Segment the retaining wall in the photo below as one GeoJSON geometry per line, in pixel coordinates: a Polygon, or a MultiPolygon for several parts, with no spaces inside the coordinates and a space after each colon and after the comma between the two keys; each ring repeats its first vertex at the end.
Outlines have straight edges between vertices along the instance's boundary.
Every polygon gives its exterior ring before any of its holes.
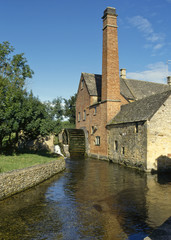
{"type": "Polygon", "coordinates": [[[65,168],[65,160],[62,158],[57,160],[49,162],[49,163],[37,165],[23,169],[15,170],[5,173],[1,173],[0,176],[0,200],[2,200],[15,194],[25,190],[34,186],[46,180],[56,174],[64,170],[65,168]]]}

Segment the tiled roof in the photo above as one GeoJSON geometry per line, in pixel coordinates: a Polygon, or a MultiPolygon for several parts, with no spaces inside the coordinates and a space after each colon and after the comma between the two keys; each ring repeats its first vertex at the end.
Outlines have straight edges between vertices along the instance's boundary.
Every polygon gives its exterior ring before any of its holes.
{"type": "MultiPolygon", "coordinates": [[[[167,84],[163,84],[151,82],[143,81],[139,80],[127,79],[120,78],[120,83],[121,95],[122,95],[127,99],[134,100],[138,100],[151,95],[154,94],[163,92],[169,90],[169,86],[167,84]]],[[[101,86],[102,76],[97,74],[82,73],[82,75],[86,84],[90,95],[92,96],[96,96],[101,97],[101,86]]]]}
{"type": "Polygon", "coordinates": [[[165,92],[152,95],[137,101],[124,105],[121,106],[121,110],[120,111],[107,125],[112,125],[130,122],[136,122],[141,121],[150,120],[150,119],[171,94],[171,90],[165,92]]]}
{"type": "Polygon", "coordinates": [[[83,77],[88,89],[90,95],[93,96],[99,96],[100,98],[101,94],[101,75],[96,74],[82,73],[83,77]]]}

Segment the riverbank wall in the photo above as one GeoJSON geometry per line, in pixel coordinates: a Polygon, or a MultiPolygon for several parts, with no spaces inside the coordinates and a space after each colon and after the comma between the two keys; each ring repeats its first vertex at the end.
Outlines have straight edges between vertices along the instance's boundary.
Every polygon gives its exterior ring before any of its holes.
{"type": "Polygon", "coordinates": [[[0,176],[0,200],[2,200],[11,196],[15,194],[23,191],[37,185],[42,182],[46,180],[65,169],[65,162],[64,158],[61,158],[54,161],[49,162],[49,163],[37,165],[23,169],[14,170],[6,173],[1,173],[0,176]]]}

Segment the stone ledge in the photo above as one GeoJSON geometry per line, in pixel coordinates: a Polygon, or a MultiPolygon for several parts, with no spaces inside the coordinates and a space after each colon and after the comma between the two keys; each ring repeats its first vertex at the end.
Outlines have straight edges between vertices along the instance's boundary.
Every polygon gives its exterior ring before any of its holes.
{"type": "Polygon", "coordinates": [[[65,160],[62,158],[57,160],[49,162],[49,163],[37,165],[23,169],[15,170],[5,173],[1,173],[0,176],[0,200],[2,200],[11,196],[15,194],[30,188],[46,180],[65,169],[65,160]]]}
{"type": "Polygon", "coordinates": [[[87,156],[91,158],[98,159],[100,160],[109,161],[109,158],[106,156],[101,155],[97,154],[88,153],[87,156]]]}

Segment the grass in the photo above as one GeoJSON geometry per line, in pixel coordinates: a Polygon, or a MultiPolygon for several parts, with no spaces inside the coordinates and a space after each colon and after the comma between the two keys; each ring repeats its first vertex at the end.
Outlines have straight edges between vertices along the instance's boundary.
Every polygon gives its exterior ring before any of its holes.
{"type": "Polygon", "coordinates": [[[20,169],[32,166],[34,165],[47,163],[51,161],[59,159],[60,157],[56,155],[50,155],[41,156],[43,155],[25,153],[23,154],[21,154],[12,156],[0,155],[0,173],[5,172],[7,172],[16,169],[20,169]]]}

